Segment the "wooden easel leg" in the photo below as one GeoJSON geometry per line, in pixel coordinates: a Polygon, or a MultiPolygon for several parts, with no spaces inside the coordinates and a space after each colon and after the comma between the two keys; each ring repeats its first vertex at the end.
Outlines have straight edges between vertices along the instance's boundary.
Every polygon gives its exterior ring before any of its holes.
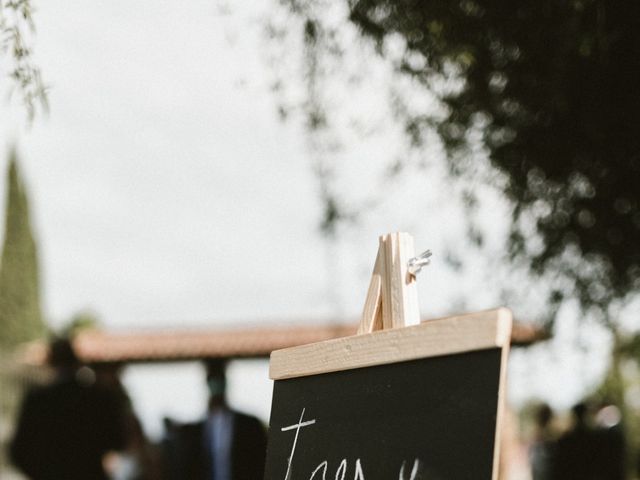
{"type": "Polygon", "coordinates": [[[382,329],[382,287],[384,275],[384,250],[381,243],[380,243],[366,298],[362,316],[358,330],[358,334],[370,333],[374,331],[382,329]]]}

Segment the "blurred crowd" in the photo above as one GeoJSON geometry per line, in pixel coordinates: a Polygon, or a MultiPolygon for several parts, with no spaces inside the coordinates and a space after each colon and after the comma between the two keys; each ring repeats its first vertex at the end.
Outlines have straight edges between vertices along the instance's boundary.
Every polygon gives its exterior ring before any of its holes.
{"type": "MultiPolygon", "coordinates": [[[[232,410],[226,402],[225,364],[222,359],[205,362],[208,393],[208,412],[199,422],[181,423],[168,418],[164,419],[165,435],[159,443],[151,443],[146,437],[119,377],[120,366],[116,364],[88,368],[80,363],[68,339],[56,339],[50,345],[48,361],[54,373],[49,383],[33,387],[24,397],[9,450],[10,460],[30,480],[254,480],[262,478],[266,451],[266,430],[257,418],[232,410]]],[[[570,421],[561,421],[547,404],[538,405],[533,412],[533,429],[528,449],[531,480],[627,480],[630,464],[620,410],[610,402],[591,403],[583,402],[572,407],[570,421]]]]}
{"type": "Polygon", "coordinates": [[[165,419],[165,436],[159,444],[151,444],[146,437],[125,390],[119,381],[119,365],[105,365],[91,369],[79,362],[70,342],[64,338],[51,342],[48,361],[55,374],[49,383],[32,388],[24,397],[13,438],[10,443],[9,454],[12,462],[27,478],[35,480],[254,480],[262,478],[266,451],[266,432],[259,420],[231,409],[226,402],[225,364],[222,360],[206,362],[209,398],[207,415],[201,421],[184,424],[165,419]]]}
{"type": "Polygon", "coordinates": [[[559,429],[553,412],[549,406],[545,404],[538,406],[534,413],[534,429],[533,438],[529,448],[529,460],[532,480],[627,480],[628,457],[620,410],[613,404],[605,402],[596,405],[582,402],[572,407],[569,425],[566,429],[559,429]]]}

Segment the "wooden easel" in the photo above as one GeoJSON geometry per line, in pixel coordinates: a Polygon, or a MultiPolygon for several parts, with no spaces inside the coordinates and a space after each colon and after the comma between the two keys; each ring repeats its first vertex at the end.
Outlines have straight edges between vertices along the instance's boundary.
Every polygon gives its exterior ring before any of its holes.
{"type": "Polygon", "coordinates": [[[359,327],[357,334],[369,333],[377,331],[420,324],[420,317],[415,274],[409,271],[409,262],[415,255],[413,237],[407,233],[390,233],[379,237],[379,247],[359,327]]]}
{"type": "Polygon", "coordinates": [[[425,468],[449,473],[441,478],[467,478],[468,471],[481,471],[478,478],[497,480],[498,473],[501,427],[505,398],[506,368],[513,314],[504,308],[420,322],[415,276],[428,261],[429,251],[415,258],[412,237],[405,233],[392,233],[379,237],[379,247],[357,335],[272,351],[270,363],[270,378],[274,380],[274,388],[265,479],[290,478],[292,465],[307,478],[325,478],[326,474],[336,478],[364,478],[363,472],[386,472],[384,478],[405,478],[405,461],[413,462],[412,472],[425,468]],[[475,439],[466,438],[472,421],[475,439]]]}

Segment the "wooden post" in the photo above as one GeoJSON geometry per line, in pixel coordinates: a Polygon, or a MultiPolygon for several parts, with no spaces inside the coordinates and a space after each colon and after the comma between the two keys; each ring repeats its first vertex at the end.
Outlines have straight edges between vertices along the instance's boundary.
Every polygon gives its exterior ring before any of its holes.
{"type": "Polygon", "coordinates": [[[379,330],[384,330],[419,324],[420,318],[415,277],[408,272],[408,261],[415,255],[413,237],[406,233],[391,233],[379,237],[379,248],[369,287],[359,328],[358,334],[369,333],[379,330]]]}

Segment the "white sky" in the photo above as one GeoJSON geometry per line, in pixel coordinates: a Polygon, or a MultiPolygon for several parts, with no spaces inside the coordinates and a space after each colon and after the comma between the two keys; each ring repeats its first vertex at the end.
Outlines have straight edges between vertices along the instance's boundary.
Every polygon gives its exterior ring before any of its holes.
{"type": "MultiPolygon", "coordinates": [[[[439,252],[465,249],[464,228],[454,190],[444,182],[441,166],[406,177],[395,186],[382,191],[382,202],[331,246],[317,233],[321,207],[302,128],[296,122],[282,123],[276,117],[276,99],[268,90],[271,74],[264,64],[267,50],[260,23],[272,1],[254,0],[230,16],[221,15],[213,1],[194,0],[187,3],[151,0],[119,1],[35,0],[37,33],[36,59],[50,88],[51,114],[25,129],[24,113],[16,104],[0,109],[0,133],[4,147],[17,143],[30,196],[33,219],[40,250],[45,313],[51,324],[58,327],[79,309],[95,310],[107,329],[224,325],[291,321],[354,320],[360,313],[380,233],[402,230],[414,234],[418,250],[433,249],[434,263],[419,279],[421,306],[426,317],[493,307],[501,303],[485,260],[467,256],[467,268],[458,274],[446,268],[439,252]]],[[[197,416],[203,408],[204,393],[197,365],[151,366],[129,370],[124,378],[147,427],[157,435],[160,415],[168,413],[181,418],[197,416]]],[[[352,141],[343,155],[343,189],[356,197],[371,195],[373,174],[397,151],[390,137],[375,136],[365,142],[352,141]]],[[[566,377],[532,373],[531,360],[515,358],[515,397],[554,395],[558,406],[573,402],[599,370],[594,367],[567,382],[566,377]]],[[[258,363],[232,364],[231,396],[235,404],[267,418],[270,385],[266,377],[266,365],[258,363]]],[[[486,193],[484,219],[489,228],[489,244],[499,249],[507,212],[499,200],[486,193]]],[[[382,97],[374,84],[359,90],[361,108],[386,122],[378,106],[382,97]]],[[[567,373],[584,364],[581,357],[561,356],[567,373]]],[[[590,359],[600,362],[606,343],[600,342],[590,359]]],[[[513,308],[522,319],[530,316],[526,309],[513,308]]],[[[4,172],[7,157],[1,156],[0,166],[4,172]]]]}

